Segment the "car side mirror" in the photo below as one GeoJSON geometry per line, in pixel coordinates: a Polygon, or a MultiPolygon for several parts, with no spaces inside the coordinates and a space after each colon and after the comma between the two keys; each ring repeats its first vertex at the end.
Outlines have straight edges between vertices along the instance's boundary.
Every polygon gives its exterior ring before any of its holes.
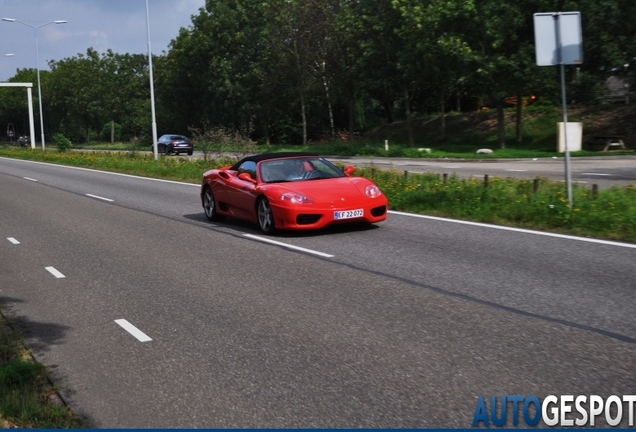
{"type": "Polygon", "coordinates": [[[251,177],[249,173],[247,173],[243,172],[238,175],[238,178],[242,180],[247,181],[254,184],[258,183],[251,177]]]}
{"type": "Polygon", "coordinates": [[[353,173],[355,169],[354,167],[349,165],[350,166],[346,166],[344,170],[344,174],[348,176],[353,173]]]}

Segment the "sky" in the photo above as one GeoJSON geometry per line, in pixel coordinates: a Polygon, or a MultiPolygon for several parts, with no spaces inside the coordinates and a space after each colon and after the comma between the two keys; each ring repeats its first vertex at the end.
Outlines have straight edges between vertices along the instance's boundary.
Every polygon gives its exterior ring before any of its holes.
{"type": "MultiPolygon", "coordinates": [[[[148,54],[148,36],[146,24],[146,0],[0,0],[0,18],[14,18],[15,22],[0,21],[0,82],[14,76],[17,69],[36,68],[36,35],[40,70],[49,70],[48,60],[60,60],[85,54],[89,47],[101,54],[109,49],[118,54],[148,54]],[[46,24],[57,20],[67,20],[66,24],[46,24]],[[43,26],[35,30],[29,26],[36,27],[43,26]]],[[[180,28],[191,27],[191,15],[198,15],[200,8],[204,7],[205,0],[148,0],[150,31],[150,47],[154,56],[168,51],[171,40],[177,37],[180,28]]]]}

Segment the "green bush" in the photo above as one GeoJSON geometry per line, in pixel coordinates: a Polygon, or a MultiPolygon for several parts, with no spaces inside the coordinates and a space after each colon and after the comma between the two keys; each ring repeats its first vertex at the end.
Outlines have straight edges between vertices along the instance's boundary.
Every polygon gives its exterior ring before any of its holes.
{"type": "Polygon", "coordinates": [[[65,152],[71,149],[72,145],[71,141],[62,134],[60,133],[56,133],[58,134],[53,135],[53,140],[55,143],[59,152],[65,152]]]}
{"type": "Polygon", "coordinates": [[[122,125],[118,124],[119,123],[114,123],[114,128],[111,122],[107,122],[102,128],[100,135],[101,140],[107,142],[111,142],[111,133],[114,129],[114,141],[121,141],[122,137],[122,125]]]}

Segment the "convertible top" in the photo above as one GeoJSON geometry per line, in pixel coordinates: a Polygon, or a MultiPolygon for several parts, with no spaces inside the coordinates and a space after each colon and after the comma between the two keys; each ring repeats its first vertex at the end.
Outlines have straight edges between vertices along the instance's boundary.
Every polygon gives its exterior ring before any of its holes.
{"type": "Polygon", "coordinates": [[[279,152],[277,153],[266,153],[251,155],[246,157],[242,159],[232,166],[231,170],[237,170],[238,168],[243,162],[250,161],[257,163],[264,160],[285,158],[298,157],[316,157],[320,155],[308,152],[279,152]]]}

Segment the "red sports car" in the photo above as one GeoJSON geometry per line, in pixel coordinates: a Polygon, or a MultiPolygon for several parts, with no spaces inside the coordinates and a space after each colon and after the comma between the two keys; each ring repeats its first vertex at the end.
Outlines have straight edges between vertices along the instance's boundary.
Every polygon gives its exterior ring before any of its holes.
{"type": "Polygon", "coordinates": [[[322,157],[307,153],[289,152],[285,153],[268,153],[245,157],[234,165],[208,171],[203,174],[200,196],[206,217],[211,221],[219,221],[231,217],[257,223],[264,233],[269,234],[276,230],[295,230],[318,229],[331,224],[347,222],[358,222],[377,223],[387,218],[388,199],[375,184],[366,178],[350,176],[354,169],[350,165],[343,171],[322,157]]]}

